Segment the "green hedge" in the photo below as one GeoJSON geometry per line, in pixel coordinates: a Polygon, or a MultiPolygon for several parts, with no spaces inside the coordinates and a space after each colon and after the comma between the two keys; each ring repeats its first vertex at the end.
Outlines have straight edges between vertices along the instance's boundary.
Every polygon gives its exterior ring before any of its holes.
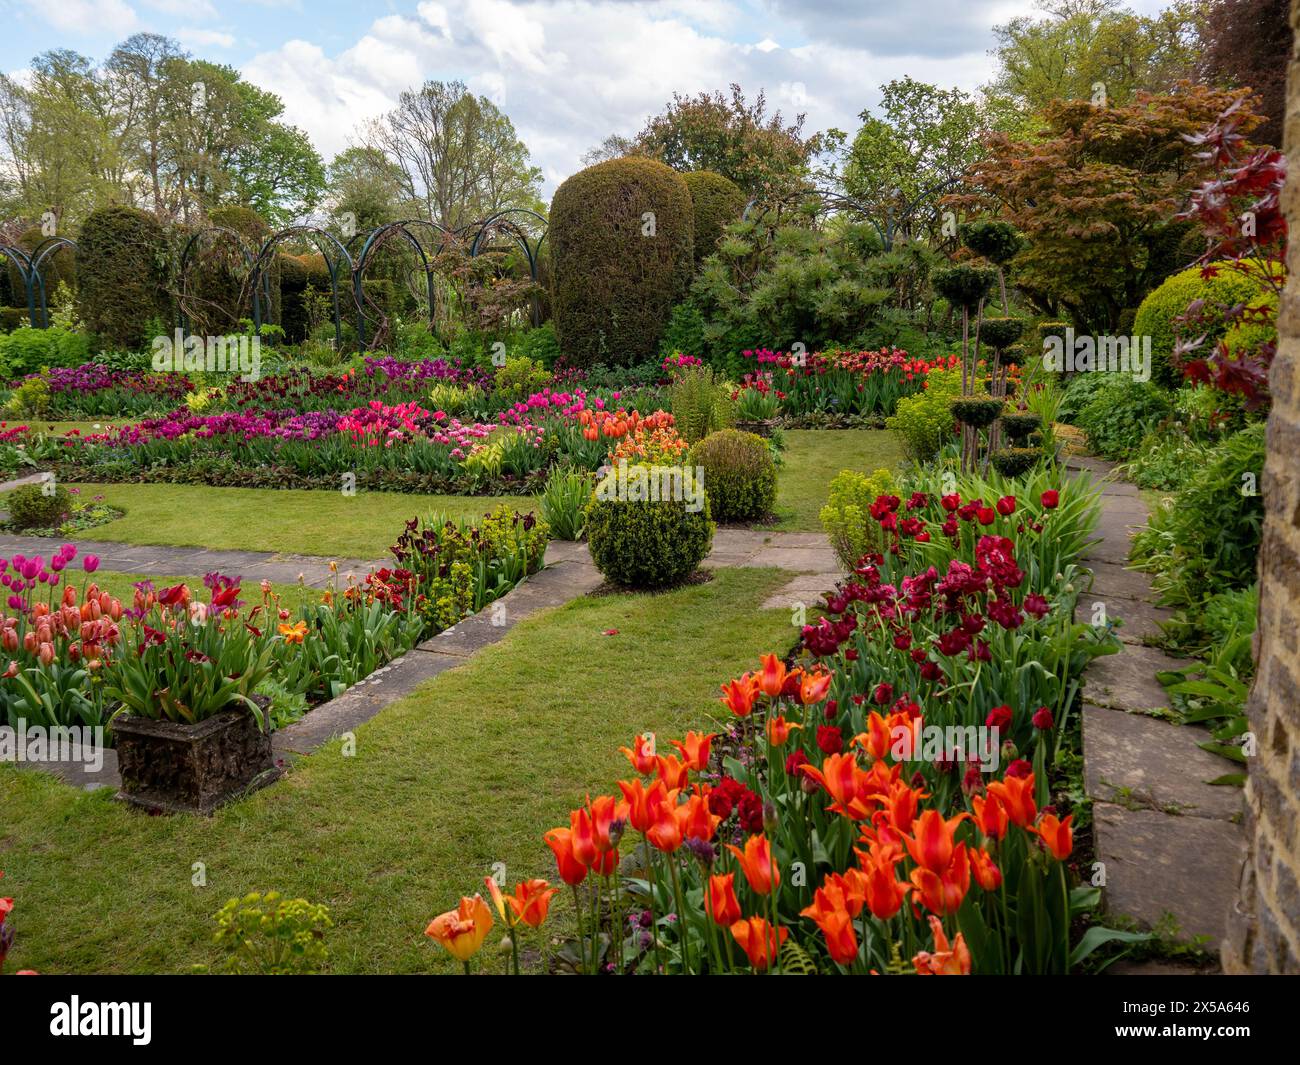
{"type": "Polygon", "coordinates": [[[696,263],[714,252],[725,226],[740,219],[749,198],[733,181],[713,171],[697,171],[682,175],[691,195],[694,230],[694,258],[696,263]]]}
{"type": "Polygon", "coordinates": [[[96,338],[100,347],[122,350],[139,350],[146,345],[145,327],[152,318],[170,322],[173,317],[169,293],[172,276],[172,252],[161,224],[151,215],[131,207],[113,206],[92,212],[86,219],[77,242],[78,298],[81,318],[87,328],[96,338]]]}
{"type": "Polygon", "coordinates": [[[631,365],[654,358],[671,308],[684,294],[691,277],[694,252],[694,222],[690,190],[682,176],[654,160],[632,157],[601,162],[570,177],[557,189],[552,203],[548,236],[554,263],[554,320],[561,349],[575,365],[631,365]],[[653,236],[648,230],[653,216],[653,236]]]}

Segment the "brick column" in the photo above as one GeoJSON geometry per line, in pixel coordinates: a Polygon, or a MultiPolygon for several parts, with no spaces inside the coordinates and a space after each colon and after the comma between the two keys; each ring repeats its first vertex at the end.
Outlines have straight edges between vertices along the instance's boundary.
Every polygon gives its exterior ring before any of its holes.
{"type": "MultiPolygon", "coordinates": [[[[1223,966],[1229,972],[1300,973],[1300,164],[1300,63],[1294,50],[1289,68],[1285,144],[1292,164],[1283,199],[1291,234],[1288,255],[1289,276],[1279,316],[1279,349],[1270,378],[1273,402],[1267,430],[1268,451],[1263,481],[1266,515],[1260,559],[1261,600],[1257,638],[1258,673],[1248,710],[1258,752],[1250,761],[1246,793],[1249,848],[1242,872],[1239,897],[1229,914],[1227,936],[1222,946],[1223,966]]],[[[1292,0],[1291,25],[1300,29],[1300,0],[1292,0]]]]}

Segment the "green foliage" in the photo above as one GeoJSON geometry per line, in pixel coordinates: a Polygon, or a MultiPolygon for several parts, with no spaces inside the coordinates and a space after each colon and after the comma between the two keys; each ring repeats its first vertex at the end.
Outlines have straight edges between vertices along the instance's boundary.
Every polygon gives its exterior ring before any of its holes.
{"type": "Polygon", "coordinates": [[[1007,478],[1014,478],[1022,476],[1029,471],[1043,459],[1044,455],[1042,448],[1020,447],[1009,447],[991,452],[990,461],[999,474],[1007,478]]]}
{"type": "Polygon", "coordinates": [[[953,418],[962,424],[979,429],[986,428],[996,421],[1004,408],[1004,402],[1001,398],[987,397],[955,397],[949,402],[953,418]]]}
{"type": "Polygon", "coordinates": [[[130,207],[114,206],[93,212],[84,222],[78,241],[78,268],[80,313],[86,327],[102,347],[136,351],[146,345],[145,323],[155,317],[171,321],[171,311],[167,295],[171,270],[171,253],[162,225],[150,214],[130,207]]]}
{"type": "Polygon", "coordinates": [[[22,486],[9,493],[5,500],[11,526],[19,530],[57,528],[73,510],[73,501],[68,489],[61,484],[57,484],[51,492],[47,484],[31,484],[22,486]]]}
{"type": "Polygon", "coordinates": [[[550,373],[541,365],[526,357],[512,357],[507,359],[503,365],[497,368],[494,377],[496,391],[504,397],[510,397],[515,400],[522,399],[542,389],[550,380],[550,373]]]}
{"type": "Polygon", "coordinates": [[[553,470],[548,477],[540,499],[541,513],[554,538],[559,540],[576,541],[582,539],[585,523],[585,510],[592,493],[592,478],[587,472],[566,467],[560,467],[553,470]]]}
{"type": "Polygon", "coordinates": [[[1014,441],[1024,441],[1034,432],[1042,428],[1043,421],[1040,415],[1030,411],[1020,412],[1007,411],[1001,415],[1000,423],[1008,438],[1014,441]]]}
{"type": "Polygon", "coordinates": [[[683,178],[664,165],[645,158],[622,158],[594,165],[568,178],[556,191],[551,208],[549,234],[555,271],[554,319],[557,336],[566,356],[580,367],[600,362],[625,365],[647,360],[657,354],[662,329],[672,306],[683,296],[690,279],[694,253],[694,231],[690,192],[683,178]]]}
{"type": "Polygon", "coordinates": [[[776,471],[769,445],[761,436],[732,429],[726,429],[712,433],[695,445],[689,453],[689,465],[702,468],[705,487],[713,519],[725,522],[741,522],[763,519],[771,513],[776,497],[776,471]]]}
{"type": "MultiPolygon", "coordinates": [[[[1172,354],[1181,331],[1191,340],[1204,333],[1207,338],[1202,350],[1207,350],[1229,330],[1230,324],[1224,321],[1220,308],[1242,304],[1253,307],[1272,304],[1271,294],[1262,280],[1219,263],[1215,277],[1203,278],[1201,266],[1190,268],[1168,278],[1142,301],[1134,321],[1134,334],[1139,337],[1150,336],[1152,348],[1152,379],[1168,387],[1175,387],[1182,382],[1182,374],[1173,363],[1172,354]],[[1195,300],[1204,300],[1205,319],[1182,331],[1174,320],[1186,313],[1189,305],[1195,300]]],[[[1259,333],[1261,339],[1273,339],[1276,335],[1275,326],[1253,325],[1246,327],[1259,333]]]]}
{"type": "Polygon", "coordinates": [[[958,370],[932,371],[928,376],[926,389],[912,396],[903,397],[898,400],[895,413],[886,420],[886,427],[894,432],[906,457],[914,462],[921,463],[931,460],[953,436],[953,416],[950,403],[961,391],[961,376],[958,370]]]}
{"type": "Polygon", "coordinates": [[[1259,422],[1231,435],[1205,457],[1205,462],[1170,500],[1153,514],[1146,528],[1134,537],[1133,558],[1140,567],[1156,574],[1152,583],[1164,602],[1177,607],[1196,607],[1209,595],[1251,584],[1255,579],[1264,508],[1260,491],[1265,455],[1265,426],[1259,422]]]}
{"type": "Polygon", "coordinates": [[[5,405],[6,412],[21,417],[43,417],[50,403],[49,383],[42,377],[33,376],[25,379],[14,390],[5,405]]]}
{"type": "Polygon", "coordinates": [[[318,973],[326,963],[328,954],[324,941],[325,931],[333,927],[328,908],[302,898],[284,899],[278,892],[251,893],[240,899],[230,899],[215,917],[218,927],[214,941],[226,951],[225,972],[241,975],[304,975],[318,973]]]}
{"type": "Polygon", "coordinates": [[[563,353],[556,334],[554,323],[549,321],[537,327],[525,331],[512,346],[512,350],[521,357],[530,359],[547,369],[553,368],[563,353]]]}
{"type": "Polygon", "coordinates": [[[701,170],[682,175],[691,195],[694,225],[694,258],[697,263],[714,252],[726,226],[739,219],[747,203],[747,196],[733,181],[713,171],[701,170]]]}
{"type": "Polygon", "coordinates": [[[89,341],[85,335],[52,325],[47,329],[35,329],[28,326],[18,327],[8,334],[0,335],[0,379],[8,381],[48,368],[77,366],[89,361],[89,341]]]}
{"type": "MultiPolygon", "coordinates": [[[[586,510],[587,536],[594,564],[609,581],[631,588],[658,588],[680,583],[692,574],[711,549],[714,527],[706,497],[702,509],[690,512],[684,500],[637,501],[617,498],[614,483],[617,473],[611,473],[596,489],[586,510]]],[[[629,467],[629,479],[639,470],[647,477],[652,475],[647,467],[629,467]]]]}
{"type": "Polygon", "coordinates": [[[676,370],[669,391],[669,408],[674,417],[676,429],[683,439],[692,444],[699,442],[712,433],[729,425],[734,415],[727,388],[716,378],[712,369],[706,366],[693,366],[676,370]]]}
{"type": "Polygon", "coordinates": [[[954,307],[960,310],[974,311],[982,300],[986,299],[997,280],[997,272],[990,268],[960,264],[934,271],[932,281],[936,293],[954,307]]]}
{"type": "Polygon", "coordinates": [[[855,470],[843,470],[830,482],[828,503],[820,510],[819,519],[843,568],[851,572],[864,554],[884,549],[884,535],[878,522],[870,517],[869,508],[879,495],[897,494],[897,486],[891,471],[881,468],[869,476],[855,470]]]}
{"type": "Polygon", "coordinates": [[[676,305],[671,312],[660,343],[660,357],[667,357],[679,353],[683,353],[703,357],[708,350],[705,333],[705,319],[697,306],[689,299],[676,305]]]}
{"type": "Polygon", "coordinates": [[[1173,410],[1168,393],[1151,382],[1140,382],[1127,375],[1092,374],[1103,379],[1103,384],[1095,390],[1091,398],[1077,416],[1076,424],[1086,432],[1091,446],[1098,454],[1110,459],[1126,458],[1136,453],[1143,440],[1173,410]]]}
{"type": "MultiPolygon", "coordinates": [[[[211,211],[204,228],[221,230],[201,235],[192,248],[189,268],[186,272],[183,305],[189,317],[191,331],[199,335],[225,335],[236,330],[241,319],[252,317],[252,293],[249,287],[250,272],[246,255],[256,256],[272,230],[257,213],[245,207],[223,206],[211,211]]],[[[281,317],[280,258],[275,257],[268,272],[271,288],[270,306],[266,305],[264,291],[262,313],[264,321],[279,322],[281,317]]]]}

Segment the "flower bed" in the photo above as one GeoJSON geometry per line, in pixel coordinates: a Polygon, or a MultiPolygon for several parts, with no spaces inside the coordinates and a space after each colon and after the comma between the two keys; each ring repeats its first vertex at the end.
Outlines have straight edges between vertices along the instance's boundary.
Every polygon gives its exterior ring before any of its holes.
{"type": "Polygon", "coordinates": [[[48,560],[17,555],[0,563],[0,578],[8,592],[0,639],[10,662],[0,681],[0,721],[12,725],[110,726],[114,714],[125,708],[138,717],[195,723],[239,702],[270,728],[288,723],[316,704],[333,698],[417,643],[492,602],[541,566],[546,542],[546,526],[502,507],[473,526],[435,519],[409,522],[393,549],[396,565],[331,585],[320,603],[286,604],[266,580],[247,594],[240,578],[209,573],[200,592],[184,583],[161,589],[140,581],[128,606],[100,589],[91,578],[100,561],[66,543],[48,560]],[[71,581],[74,561],[80,566],[80,586],[71,581]]]}

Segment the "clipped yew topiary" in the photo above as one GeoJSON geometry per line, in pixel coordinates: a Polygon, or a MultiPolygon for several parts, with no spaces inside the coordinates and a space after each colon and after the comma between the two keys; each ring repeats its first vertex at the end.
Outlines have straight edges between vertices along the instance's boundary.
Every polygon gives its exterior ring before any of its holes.
{"type": "Polygon", "coordinates": [[[1026,447],[1009,447],[991,452],[990,460],[994,468],[1002,475],[1009,478],[1018,477],[1033,469],[1042,458],[1044,453],[1040,448],[1026,447]]]}
{"type": "Polygon", "coordinates": [[[1024,330],[1024,320],[1007,316],[998,318],[984,318],[980,325],[980,342],[1000,351],[1004,350],[1018,341],[1024,330]]]}
{"type": "MultiPolygon", "coordinates": [[[[588,542],[594,565],[609,581],[628,588],[653,589],[681,583],[693,573],[711,549],[714,527],[707,498],[700,499],[701,509],[691,511],[685,499],[639,499],[631,492],[617,491],[621,471],[610,473],[594,492],[585,514],[588,542]]],[[[627,485],[640,478],[656,476],[649,467],[634,466],[626,469],[627,485]]]]}
{"type": "Polygon", "coordinates": [[[719,173],[707,170],[688,173],[683,176],[691,195],[694,229],[694,258],[696,263],[714,252],[725,226],[740,219],[748,202],[746,194],[734,182],[719,173]]]}
{"type": "Polygon", "coordinates": [[[1189,327],[1190,337],[1207,336],[1201,351],[1209,352],[1229,327],[1223,320],[1220,308],[1242,304],[1252,308],[1266,303],[1271,293],[1262,277],[1253,277],[1219,262],[1216,276],[1203,278],[1201,266],[1192,267],[1168,278],[1145,298],[1138,309],[1133,325],[1133,334],[1140,339],[1150,335],[1152,354],[1151,380],[1168,387],[1177,387],[1183,376],[1171,359],[1179,326],[1173,320],[1185,314],[1192,301],[1204,300],[1205,321],[1189,327]]]}
{"type": "Polygon", "coordinates": [[[662,331],[674,304],[684,295],[692,273],[694,254],[694,224],[691,194],[683,177],[661,163],[638,156],[602,162],[573,175],[558,187],[552,202],[548,235],[554,268],[554,320],[559,341],[568,358],[581,367],[598,363],[625,365],[648,361],[656,356],[662,331]]]}
{"type": "Polygon", "coordinates": [[[49,484],[28,484],[12,491],[6,499],[6,506],[9,512],[9,522],[15,529],[43,529],[56,528],[66,520],[73,508],[73,501],[68,489],[61,484],[55,485],[51,491],[49,484]]]}
{"type": "Polygon", "coordinates": [[[99,346],[110,350],[133,351],[144,348],[146,327],[151,319],[172,320],[169,286],[172,274],[172,251],[162,226],[152,215],[132,207],[112,206],[92,212],[84,221],[78,240],[77,267],[79,312],[87,330],[95,336],[99,346]]]}
{"type": "Polygon", "coordinates": [[[711,434],[691,449],[689,456],[690,464],[701,468],[712,515],[717,521],[730,522],[752,521],[767,517],[772,511],[776,496],[776,471],[769,447],[764,439],[755,434],[729,428],[711,434]]]}

